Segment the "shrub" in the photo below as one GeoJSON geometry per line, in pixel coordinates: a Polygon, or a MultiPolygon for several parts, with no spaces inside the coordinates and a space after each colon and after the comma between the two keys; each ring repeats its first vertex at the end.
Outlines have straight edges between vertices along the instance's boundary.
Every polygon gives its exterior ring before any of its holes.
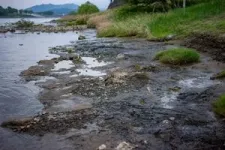
{"type": "Polygon", "coordinates": [[[171,49],[164,51],[158,53],[155,57],[155,59],[160,61],[161,62],[166,64],[179,65],[183,65],[192,63],[197,62],[199,61],[200,57],[198,53],[195,50],[186,48],[174,48],[176,49],[171,49]]]}
{"type": "Polygon", "coordinates": [[[216,100],[213,104],[213,109],[215,113],[224,117],[225,117],[225,94],[223,95],[216,100]]]}
{"type": "Polygon", "coordinates": [[[224,79],[225,77],[225,71],[222,71],[212,77],[210,78],[214,80],[215,79],[224,79]]]}
{"type": "Polygon", "coordinates": [[[97,6],[89,2],[85,2],[87,3],[81,5],[78,10],[78,14],[90,14],[99,12],[99,10],[97,6]]]}
{"type": "Polygon", "coordinates": [[[31,21],[27,21],[23,19],[21,19],[21,20],[15,23],[15,25],[19,28],[28,28],[33,26],[34,24],[35,23],[31,21]]]}

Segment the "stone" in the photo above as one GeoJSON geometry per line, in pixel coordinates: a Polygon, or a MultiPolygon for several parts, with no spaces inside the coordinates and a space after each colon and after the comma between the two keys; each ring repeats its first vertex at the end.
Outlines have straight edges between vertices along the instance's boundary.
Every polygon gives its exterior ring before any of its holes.
{"type": "Polygon", "coordinates": [[[82,40],[86,39],[86,37],[81,35],[78,37],[78,40],[82,40]]]}
{"type": "Polygon", "coordinates": [[[125,142],[121,142],[116,148],[116,150],[131,150],[135,147],[132,147],[129,143],[125,142]]]}
{"type": "Polygon", "coordinates": [[[116,59],[120,60],[118,59],[124,59],[125,57],[125,55],[123,54],[118,54],[116,58],[116,59]]]}
{"type": "Polygon", "coordinates": [[[103,145],[99,146],[98,150],[105,150],[107,148],[105,144],[101,144],[103,145]]]}

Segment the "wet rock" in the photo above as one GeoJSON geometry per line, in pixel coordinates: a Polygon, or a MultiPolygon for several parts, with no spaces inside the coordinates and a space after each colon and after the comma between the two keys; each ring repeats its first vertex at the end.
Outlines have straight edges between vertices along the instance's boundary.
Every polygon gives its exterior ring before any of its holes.
{"type": "Polygon", "coordinates": [[[116,150],[132,150],[134,147],[129,144],[130,143],[125,142],[121,142],[116,148],[116,150]]]}
{"type": "Polygon", "coordinates": [[[56,60],[41,60],[37,63],[40,65],[52,65],[57,62],[56,61],[56,60]]]}
{"type": "Polygon", "coordinates": [[[105,144],[101,144],[103,145],[99,146],[98,150],[103,150],[107,149],[107,146],[105,144]]]}
{"type": "Polygon", "coordinates": [[[86,37],[81,35],[78,37],[78,40],[82,40],[86,39],[86,37]]]}
{"type": "Polygon", "coordinates": [[[224,79],[225,77],[225,71],[222,71],[222,72],[215,74],[211,77],[209,78],[212,80],[220,79],[224,79]]]}
{"type": "Polygon", "coordinates": [[[107,78],[105,80],[106,85],[115,84],[120,84],[125,82],[125,78],[129,75],[128,74],[127,72],[115,72],[113,73],[107,78]]]}
{"type": "Polygon", "coordinates": [[[29,123],[32,118],[33,117],[28,117],[30,118],[25,118],[18,120],[20,119],[16,119],[3,122],[1,125],[3,127],[11,128],[15,126],[22,126],[22,127],[26,125],[28,123],[29,123]]]}
{"type": "Polygon", "coordinates": [[[124,59],[125,57],[125,55],[123,54],[118,54],[116,58],[116,59],[121,60],[119,59],[124,59]]]}
{"type": "Polygon", "coordinates": [[[43,76],[47,75],[47,73],[42,67],[38,66],[33,66],[29,68],[29,69],[22,72],[21,73],[20,75],[23,76],[43,76]]]}

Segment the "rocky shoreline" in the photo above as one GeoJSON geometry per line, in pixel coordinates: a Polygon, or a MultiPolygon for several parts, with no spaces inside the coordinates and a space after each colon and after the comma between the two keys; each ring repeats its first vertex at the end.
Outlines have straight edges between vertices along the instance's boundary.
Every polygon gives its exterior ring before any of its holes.
{"type": "Polygon", "coordinates": [[[32,33],[36,32],[41,33],[39,32],[48,33],[56,33],[72,31],[83,30],[88,28],[86,27],[88,26],[84,25],[68,26],[62,25],[56,23],[52,23],[48,25],[42,24],[35,24],[32,22],[27,21],[23,20],[22,20],[15,23],[8,24],[3,26],[0,26],[0,33],[6,33],[10,32],[11,33],[15,33],[16,31],[20,31],[25,34],[30,32],[32,33]]]}
{"type": "MultiPolygon", "coordinates": [[[[16,132],[40,136],[49,133],[54,133],[66,135],[69,141],[74,144],[74,149],[78,150],[87,149],[109,149],[128,150],[135,149],[139,150],[156,149],[224,149],[225,132],[224,121],[217,119],[212,110],[211,103],[222,93],[225,87],[224,80],[210,80],[210,78],[224,68],[225,64],[215,60],[205,54],[201,53],[201,62],[188,66],[171,66],[163,65],[153,59],[155,55],[159,51],[180,45],[171,45],[164,43],[151,42],[141,39],[118,39],[114,38],[104,39],[91,39],[76,41],[69,45],[52,48],[49,51],[60,56],[51,60],[42,60],[36,65],[22,72],[21,75],[26,81],[37,81],[35,84],[43,89],[39,96],[40,101],[44,106],[44,110],[35,116],[19,120],[11,120],[3,123],[2,126],[11,129],[16,132]],[[44,81],[40,81],[43,77],[48,79],[44,81]]],[[[85,36],[87,37],[94,33],[87,32],[85,36]]]]}

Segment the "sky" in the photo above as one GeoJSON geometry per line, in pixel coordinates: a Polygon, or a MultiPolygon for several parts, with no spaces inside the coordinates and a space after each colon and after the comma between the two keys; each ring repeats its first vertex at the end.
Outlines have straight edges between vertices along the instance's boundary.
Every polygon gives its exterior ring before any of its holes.
{"type": "MultiPolygon", "coordinates": [[[[79,5],[85,3],[87,0],[0,0],[0,6],[7,7],[9,6],[14,8],[21,9],[27,8],[33,6],[33,5],[46,4],[52,3],[53,4],[61,4],[70,3],[74,3],[79,5]]],[[[103,9],[103,8],[107,8],[108,5],[110,0],[88,0],[89,1],[95,4],[100,8],[103,9]]]]}

